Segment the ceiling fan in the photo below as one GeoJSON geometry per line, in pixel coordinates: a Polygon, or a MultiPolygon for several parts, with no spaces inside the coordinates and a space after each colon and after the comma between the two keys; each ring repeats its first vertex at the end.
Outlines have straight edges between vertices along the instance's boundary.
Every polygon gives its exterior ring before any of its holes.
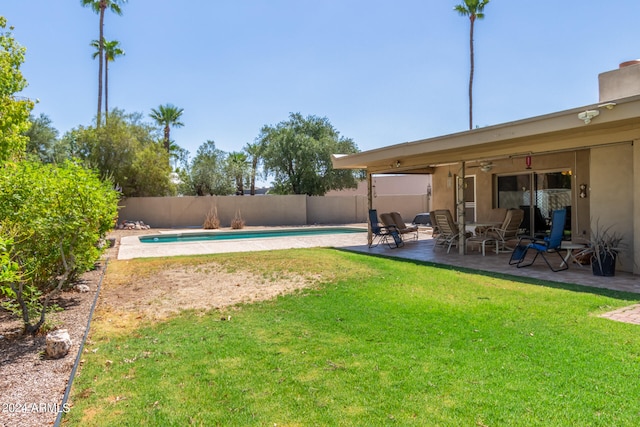
{"type": "Polygon", "coordinates": [[[485,161],[480,163],[480,169],[481,171],[486,173],[492,170],[493,169],[493,165],[492,162],[488,161],[485,161]]]}

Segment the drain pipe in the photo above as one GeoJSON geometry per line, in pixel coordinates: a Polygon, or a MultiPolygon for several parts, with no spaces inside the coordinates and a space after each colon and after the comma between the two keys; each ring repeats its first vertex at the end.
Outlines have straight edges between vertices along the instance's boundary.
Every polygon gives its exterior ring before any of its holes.
{"type": "Polygon", "coordinates": [[[69,396],[74,378],[82,356],[84,346],[88,337],[88,335],[93,314],[95,309],[102,284],[107,269],[109,258],[107,257],[98,285],[94,299],[90,310],[84,335],[79,347],[77,356],[75,361],[64,393],[59,411],[53,427],[60,427],[65,406],[69,396]]]}

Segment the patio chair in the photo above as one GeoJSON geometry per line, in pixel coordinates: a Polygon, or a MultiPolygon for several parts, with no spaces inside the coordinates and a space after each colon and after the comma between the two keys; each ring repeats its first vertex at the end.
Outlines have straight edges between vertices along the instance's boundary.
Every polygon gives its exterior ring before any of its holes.
{"type": "Polygon", "coordinates": [[[373,236],[371,244],[368,246],[371,248],[376,246],[382,242],[386,243],[391,248],[402,247],[404,244],[400,235],[395,226],[389,227],[380,225],[378,221],[377,209],[369,209],[369,220],[371,231],[373,236]]]}
{"type": "MultiPolygon", "coordinates": [[[[404,242],[403,230],[397,225],[391,214],[392,213],[383,213],[381,214],[380,215],[380,219],[384,226],[390,230],[394,230],[398,235],[403,242],[404,242]]],[[[408,231],[404,230],[404,234],[408,231]]]]}
{"type": "Polygon", "coordinates": [[[556,272],[565,270],[569,268],[568,264],[563,257],[561,253],[561,246],[564,230],[566,215],[566,210],[562,209],[553,211],[552,216],[551,230],[548,236],[541,239],[527,236],[520,239],[510,258],[509,265],[517,265],[517,268],[527,267],[533,264],[540,254],[547,265],[552,271],[556,272]],[[561,262],[559,268],[554,268],[547,258],[546,254],[553,254],[557,254],[561,262]],[[535,251],[535,255],[530,262],[525,263],[526,256],[529,250],[535,251]]]}
{"type": "Polygon", "coordinates": [[[390,212],[391,217],[393,221],[401,235],[407,234],[411,234],[415,233],[414,239],[418,241],[418,225],[407,225],[399,212],[390,212]]]}
{"type": "Polygon", "coordinates": [[[524,217],[524,211],[520,209],[511,209],[506,211],[505,219],[500,226],[487,227],[482,234],[471,237],[467,239],[467,245],[480,244],[483,257],[485,254],[485,249],[487,245],[491,246],[495,245],[496,254],[502,251],[507,251],[507,242],[516,239],[518,234],[520,225],[524,217]]]}
{"type": "Polygon", "coordinates": [[[431,217],[437,226],[438,232],[434,242],[434,249],[438,246],[447,246],[447,253],[449,253],[452,246],[457,246],[459,235],[458,225],[454,222],[450,211],[445,209],[440,210],[435,210],[431,217]]]}
{"type": "Polygon", "coordinates": [[[476,235],[484,235],[488,229],[492,226],[499,225],[503,223],[505,219],[508,210],[505,208],[495,208],[490,211],[487,221],[479,221],[481,222],[485,222],[493,225],[481,225],[476,227],[474,231],[476,235]]]}
{"type": "Polygon", "coordinates": [[[432,237],[435,239],[440,233],[437,223],[435,215],[435,211],[430,211],[429,214],[430,220],[432,227],[432,237]]]}

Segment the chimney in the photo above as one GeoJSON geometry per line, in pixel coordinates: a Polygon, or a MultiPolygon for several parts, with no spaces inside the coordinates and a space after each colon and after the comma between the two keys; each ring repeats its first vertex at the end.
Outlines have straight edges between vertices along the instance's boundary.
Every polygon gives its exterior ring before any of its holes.
{"type": "Polygon", "coordinates": [[[633,60],[620,63],[619,68],[615,70],[610,71],[599,74],[598,78],[599,84],[599,102],[604,102],[613,101],[622,98],[638,95],[640,95],[640,60],[633,60]]]}

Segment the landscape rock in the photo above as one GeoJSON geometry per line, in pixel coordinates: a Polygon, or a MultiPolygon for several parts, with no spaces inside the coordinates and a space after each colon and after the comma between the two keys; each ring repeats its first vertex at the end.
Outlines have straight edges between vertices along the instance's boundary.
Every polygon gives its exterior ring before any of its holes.
{"type": "Polygon", "coordinates": [[[142,221],[135,221],[123,220],[118,226],[117,228],[123,230],[144,230],[152,228],[148,225],[147,225],[142,221]]]}
{"type": "Polygon", "coordinates": [[[82,284],[78,284],[74,286],[76,290],[77,291],[81,293],[89,292],[90,291],[90,287],[88,285],[82,284]]]}
{"type": "Polygon", "coordinates": [[[54,359],[58,359],[63,357],[67,355],[71,347],[72,342],[69,334],[66,329],[61,329],[49,333],[46,337],[46,353],[48,357],[54,359]]]}

